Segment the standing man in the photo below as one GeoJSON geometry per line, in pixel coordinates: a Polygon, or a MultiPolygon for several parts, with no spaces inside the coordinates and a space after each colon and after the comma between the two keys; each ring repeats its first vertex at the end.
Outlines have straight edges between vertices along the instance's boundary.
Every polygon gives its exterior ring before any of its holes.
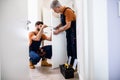
{"type": "Polygon", "coordinates": [[[73,65],[74,59],[78,58],[77,57],[76,44],[76,16],[74,12],[71,8],[63,6],[62,6],[58,0],[53,0],[50,6],[54,11],[54,12],[62,14],[61,15],[61,22],[56,28],[54,32],[55,36],[56,35],[64,31],[66,31],[67,45],[67,53],[68,57],[71,56],[72,57],[71,61],[71,65],[73,65]]]}
{"type": "Polygon", "coordinates": [[[52,51],[50,50],[52,50],[50,44],[49,46],[45,46],[40,48],[41,42],[41,41],[46,40],[51,41],[51,37],[52,36],[48,37],[44,34],[43,33],[43,29],[47,27],[47,26],[42,24],[44,23],[40,21],[37,21],[35,24],[35,30],[29,33],[29,54],[30,60],[29,58],[30,64],[29,65],[31,69],[34,69],[36,64],[40,61],[40,60],[42,57],[41,66],[52,66],[52,64],[50,64],[47,62],[47,58],[49,58],[50,59],[52,55],[52,51]]]}

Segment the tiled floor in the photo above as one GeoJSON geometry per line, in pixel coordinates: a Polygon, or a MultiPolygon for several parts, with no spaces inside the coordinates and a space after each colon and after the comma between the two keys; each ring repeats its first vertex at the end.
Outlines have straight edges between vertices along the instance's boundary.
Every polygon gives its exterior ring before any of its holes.
{"type": "Polygon", "coordinates": [[[65,79],[61,73],[60,72],[59,68],[53,69],[50,67],[41,67],[40,64],[37,64],[35,69],[30,69],[30,76],[31,80],[79,80],[78,73],[76,72],[75,71],[74,78],[69,79],[65,79]]]}

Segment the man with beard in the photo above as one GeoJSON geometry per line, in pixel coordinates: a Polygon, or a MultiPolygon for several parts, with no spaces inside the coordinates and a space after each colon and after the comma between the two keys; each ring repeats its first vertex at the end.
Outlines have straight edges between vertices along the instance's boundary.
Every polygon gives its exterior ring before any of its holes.
{"type": "Polygon", "coordinates": [[[44,34],[43,33],[43,29],[47,27],[47,26],[42,23],[44,22],[38,21],[35,23],[35,30],[30,32],[29,35],[29,54],[30,60],[29,58],[30,64],[29,65],[31,69],[34,69],[36,64],[40,61],[40,60],[42,57],[41,66],[48,66],[49,67],[53,65],[47,62],[47,58],[49,58],[50,59],[52,55],[52,50],[51,52],[52,48],[51,50],[51,45],[40,47],[42,41],[45,40],[51,41],[51,37],[52,36],[48,37],[44,34]]]}

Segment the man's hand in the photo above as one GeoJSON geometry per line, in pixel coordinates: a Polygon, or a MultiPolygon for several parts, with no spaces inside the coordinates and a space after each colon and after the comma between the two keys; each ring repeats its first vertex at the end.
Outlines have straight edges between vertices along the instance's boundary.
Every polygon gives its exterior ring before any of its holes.
{"type": "Polygon", "coordinates": [[[42,25],[42,29],[43,29],[49,26],[45,25],[42,25]]]}
{"type": "Polygon", "coordinates": [[[39,48],[39,52],[38,52],[41,57],[45,55],[47,53],[41,48],[39,48]]]}
{"type": "Polygon", "coordinates": [[[62,24],[57,25],[54,29],[55,30],[59,29],[61,26],[62,28],[62,24]]]}
{"type": "Polygon", "coordinates": [[[55,33],[53,34],[59,34],[61,32],[65,31],[64,28],[65,27],[61,27],[53,32],[55,33]]]}
{"type": "Polygon", "coordinates": [[[59,29],[58,29],[54,31],[55,36],[56,35],[60,33],[59,29]]]}
{"type": "Polygon", "coordinates": [[[56,30],[60,28],[59,26],[58,26],[53,29],[56,30]]]}

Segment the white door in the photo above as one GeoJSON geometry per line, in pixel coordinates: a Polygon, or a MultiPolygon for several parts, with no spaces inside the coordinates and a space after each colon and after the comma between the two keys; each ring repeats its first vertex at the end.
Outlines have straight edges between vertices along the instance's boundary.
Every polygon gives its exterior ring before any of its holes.
{"type": "Polygon", "coordinates": [[[0,25],[0,45],[1,61],[2,65],[1,63],[1,80],[30,80],[29,77],[28,57],[28,51],[27,34],[26,24],[27,20],[27,0],[1,0],[0,3],[0,18],[1,16],[0,25]]]}
{"type": "Polygon", "coordinates": [[[39,13],[38,8],[39,8],[38,5],[38,0],[28,0],[28,7],[27,5],[28,9],[28,19],[27,23],[28,25],[27,29],[30,31],[33,31],[35,26],[35,24],[39,17],[38,16],[38,11],[39,13]]]}
{"type": "MultiPolygon", "coordinates": [[[[52,67],[54,68],[59,67],[60,64],[64,64],[67,60],[67,54],[66,43],[66,39],[65,32],[63,32],[57,35],[54,35],[53,33],[52,38],[52,54],[53,52],[52,56],[52,60],[53,66],[52,67]]],[[[52,21],[51,19],[52,26],[55,26],[53,28],[59,24],[60,23],[60,19],[56,17],[58,15],[55,16],[53,12],[52,17],[52,21]]]]}
{"type": "MultiPolygon", "coordinates": [[[[52,62],[52,68],[56,68],[59,67],[60,64],[64,64],[67,60],[67,53],[66,49],[67,51],[66,46],[66,39],[65,32],[62,33],[58,35],[54,35],[53,33],[52,38],[52,42],[49,43],[52,44],[52,60],[51,58],[52,62]]],[[[43,1],[42,12],[43,10],[42,14],[43,14],[42,18],[43,16],[43,22],[47,25],[48,25],[50,29],[52,29],[57,26],[60,22],[60,20],[59,16],[56,15],[58,14],[52,13],[52,9],[51,11],[50,6],[47,6],[50,4],[50,0],[48,1],[49,0],[45,1],[47,0],[43,1]]],[[[51,31],[48,31],[46,28],[45,31],[46,29],[45,33],[48,34],[46,33],[51,33],[51,31]]],[[[49,44],[48,42],[44,41],[44,45],[49,44]]]]}

